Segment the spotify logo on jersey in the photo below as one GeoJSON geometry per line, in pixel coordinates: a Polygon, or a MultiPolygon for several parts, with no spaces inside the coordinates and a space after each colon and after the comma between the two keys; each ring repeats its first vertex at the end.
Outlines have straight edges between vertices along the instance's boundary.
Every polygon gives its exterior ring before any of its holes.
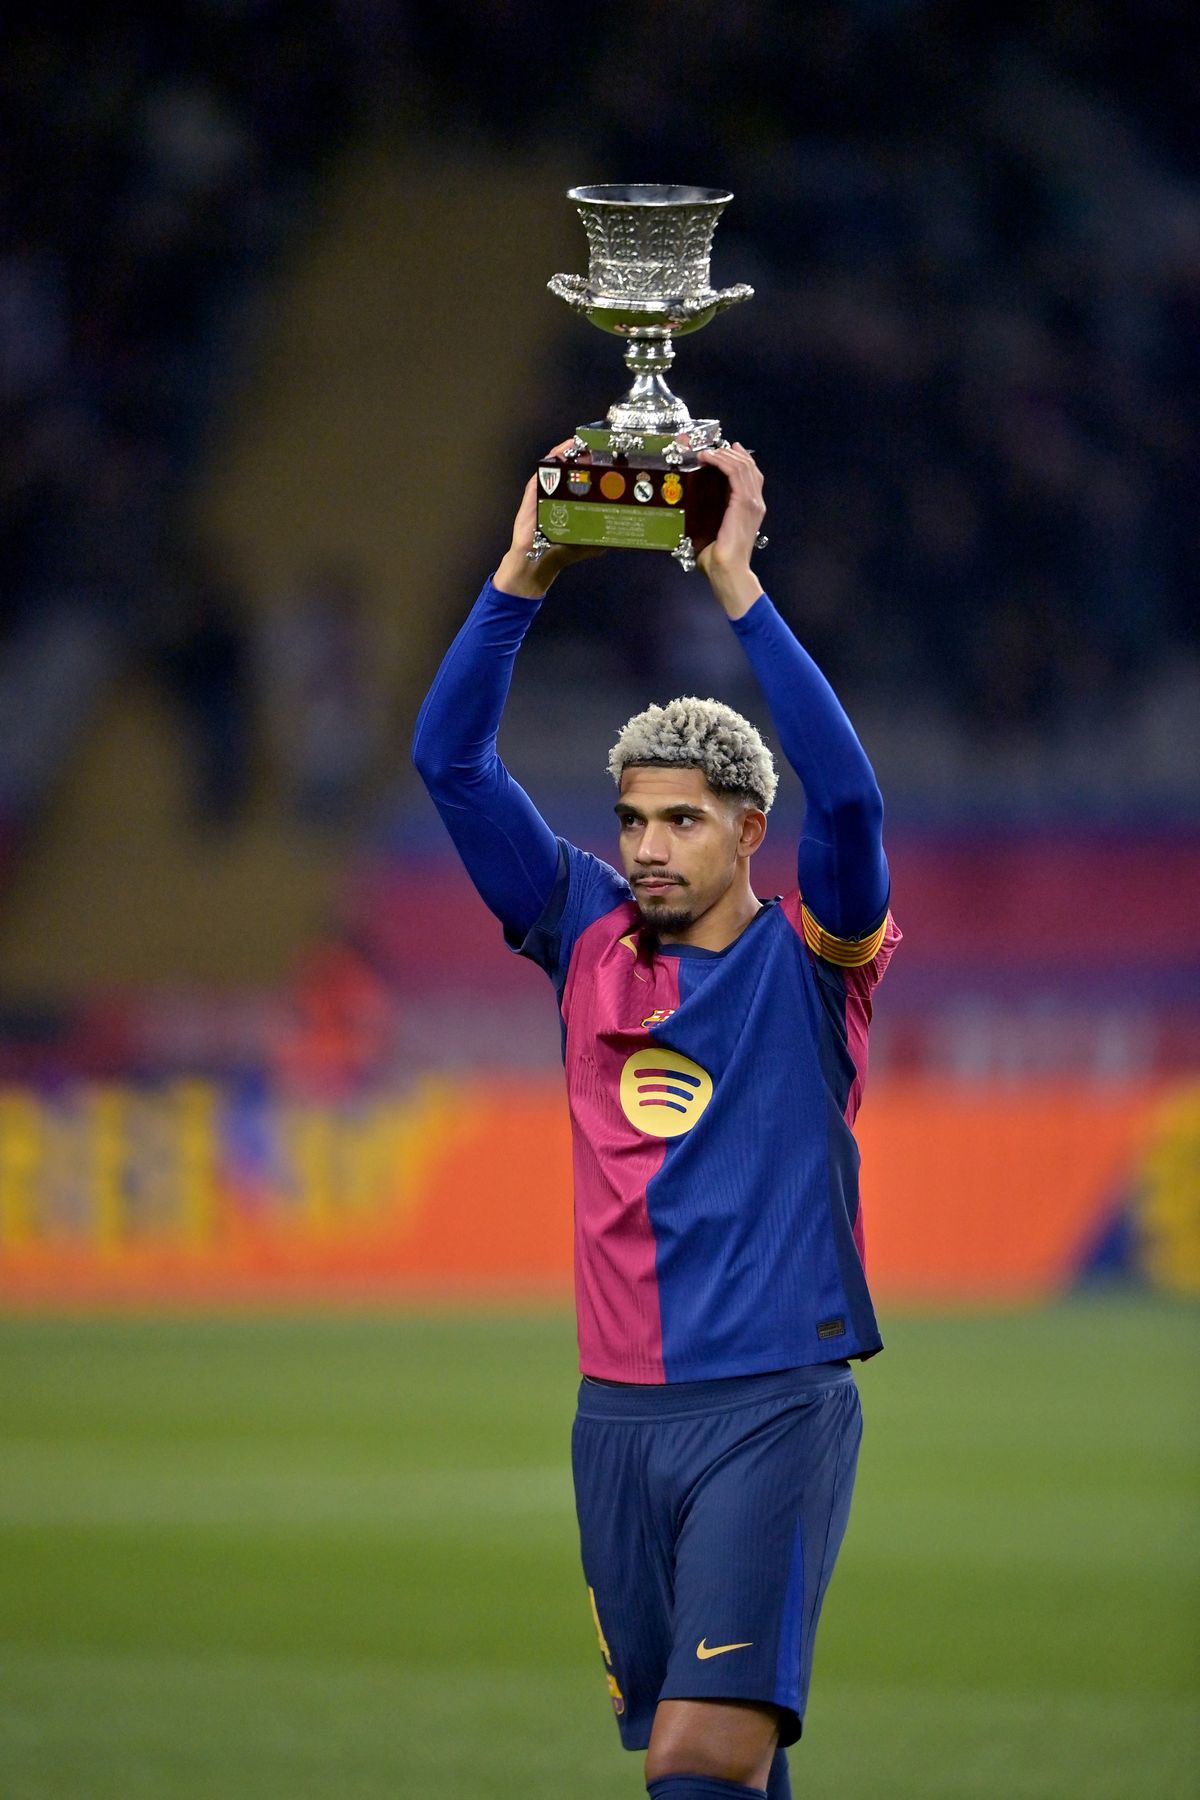
{"type": "Polygon", "coordinates": [[[702,1067],[690,1059],[655,1043],[628,1058],[622,1070],[619,1090],[621,1106],[628,1120],[643,1133],[660,1138],[672,1138],[687,1133],[709,1104],[713,1090],[712,1079],[702,1067]]]}

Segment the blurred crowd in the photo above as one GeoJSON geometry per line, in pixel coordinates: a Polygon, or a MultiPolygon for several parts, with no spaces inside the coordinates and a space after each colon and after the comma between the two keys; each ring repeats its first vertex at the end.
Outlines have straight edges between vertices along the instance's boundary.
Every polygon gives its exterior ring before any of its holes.
{"type": "Polygon", "coordinates": [[[0,26],[0,838],[26,822],[113,667],[143,666],[175,707],[192,754],[195,809],[208,822],[228,821],[245,798],[255,675],[245,605],[210,546],[196,542],[187,522],[190,487],[234,372],[242,316],[279,250],[303,219],[312,178],[354,119],[365,46],[328,5],[191,0],[186,4],[108,19],[101,13],[8,15],[0,26]]]}
{"type": "MultiPolygon", "coordinates": [[[[715,281],[750,280],[758,296],[681,346],[673,381],[697,413],[716,412],[768,469],[772,514],[763,577],[848,698],[903,699],[952,720],[986,746],[1014,730],[1078,738],[1140,706],[1198,657],[1196,622],[1200,206],[1194,135],[1200,63],[1188,0],[1073,0],[964,7],[947,0],[730,0],[564,16],[483,0],[420,8],[390,0],[190,0],[120,23],[49,13],[0,24],[0,839],[30,812],[115,663],[140,662],[174,704],[194,756],[196,812],[221,823],[243,804],[254,731],[287,745],[298,811],[332,818],[365,766],[358,672],[370,656],[352,568],[297,571],[297,595],[255,647],[244,598],[187,526],[187,497],[238,366],[240,324],[276,255],[303,224],[321,167],[354,131],[407,118],[446,146],[531,140],[572,150],[570,180],[697,180],[736,190],[714,244],[715,281]]],[[[547,357],[544,434],[599,415],[626,384],[617,344],[573,322],[557,371],[547,357]]],[[[635,675],[674,683],[684,598],[664,600],[659,558],[624,558],[622,586],[654,591],[635,675]]],[[[606,599],[608,575],[589,572],[578,604],[544,621],[590,667],[621,661],[606,599]]],[[[701,648],[715,687],[730,646],[712,633],[701,648]]]]}
{"type": "MultiPolygon", "coordinates": [[[[937,710],[984,743],[1020,732],[1075,736],[1142,704],[1198,660],[1200,530],[1192,498],[1200,461],[1200,188],[1193,123],[1200,94],[1200,44],[1183,0],[966,7],[904,0],[819,0],[803,7],[733,5],[707,11],[705,32],[668,32],[652,8],[624,25],[620,55],[596,58],[574,108],[594,124],[602,174],[581,166],[580,179],[695,179],[735,190],[714,242],[714,283],[750,280],[757,297],[680,345],[671,381],[696,412],[719,412],[728,432],[754,447],[769,475],[771,549],[761,559],[763,578],[843,692],[937,710]]],[[[561,379],[559,407],[614,400],[624,384],[617,345],[580,329],[561,379]]],[[[664,680],[672,679],[679,608],[664,606],[659,641],[664,680]]]]}
{"type": "MultiPolygon", "coordinates": [[[[1050,771],[1021,817],[1069,815],[1094,763],[1102,805],[1136,818],[1145,793],[1200,795],[1197,475],[1200,471],[1200,180],[1195,163],[1200,51],[1190,0],[805,0],[718,0],[553,14],[496,0],[185,0],[106,18],[53,7],[0,19],[0,876],[109,685],[132,670],[158,687],[187,749],[195,820],[211,830],[239,820],[264,754],[289,818],[322,833],[361,810],[384,738],[370,603],[352,553],[298,566],[286,592],[248,597],[192,523],[195,482],[254,357],[261,296],[312,217],[323,174],[340,148],[367,131],[480,163],[532,148],[569,183],[686,180],[735,190],[713,247],[715,283],[752,282],[757,296],[680,345],[672,385],[756,451],[769,477],[765,582],[847,699],[901,802],[906,771],[888,721],[956,779],[948,810],[959,820],[1024,761],[1050,771]],[[1159,719],[1159,762],[1141,784],[1126,749],[1142,720],[1159,719]]],[[[549,777],[570,784],[582,708],[595,704],[614,725],[614,682],[630,709],[691,687],[756,707],[725,621],[662,557],[625,555],[572,571],[572,604],[544,609],[509,712],[521,766],[540,742],[549,777]],[[611,629],[614,578],[629,629],[611,629]]],[[[345,946],[324,947],[258,1021],[191,995],[156,1012],[80,1014],[71,1067],[149,1067],[264,1063],[304,1093],[395,1057],[375,978],[345,946]]],[[[565,316],[541,363],[529,459],[613,401],[627,384],[617,342],[565,316]]],[[[410,902],[380,878],[365,907],[377,921],[402,919],[410,902]]],[[[5,1069],[12,1078],[55,1036],[39,1018],[5,1069]]],[[[445,1032],[486,1043],[486,1020],[452,1009],[445,1032]]],[[[440,997],[411,1029],[426,1054],[444,1012],[440,997]]],[[[507,996],[493,1014],[510,1057],[520,1036],[507,996]]],[[[529,281],[539,288],[554,268],[529,246],[529,281]]]]}

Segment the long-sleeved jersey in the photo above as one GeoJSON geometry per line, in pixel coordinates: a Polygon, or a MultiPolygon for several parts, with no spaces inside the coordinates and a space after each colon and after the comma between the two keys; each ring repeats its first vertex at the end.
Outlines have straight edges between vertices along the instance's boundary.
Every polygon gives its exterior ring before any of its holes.
{"type": "Polygon", "coordinates": [[[765,904],[741,935],[722,952],[662,943],[646,931],[626,880],[606,863],[555,837],[496,755],[495,739],[516,652],[537,604],[499,593],[489,582],[442,665],[418,722],[413,754],[474,882],[504,925],[508,943],[546,969],[558,995],[574,1149],[576,1287],[582,1371],[597,1378],[642,1383],[720,1378],[874,1353],[881,1344],[864,1272],[854,1121],[865,1077],[872,993],[900,936],[887,910],[888,878],[881,842],[882,805],[870,766],[836,697],[765,595],[734,625],[766,695],[785,752],[805,787],[807,809],[796,890],[765,904]]]}

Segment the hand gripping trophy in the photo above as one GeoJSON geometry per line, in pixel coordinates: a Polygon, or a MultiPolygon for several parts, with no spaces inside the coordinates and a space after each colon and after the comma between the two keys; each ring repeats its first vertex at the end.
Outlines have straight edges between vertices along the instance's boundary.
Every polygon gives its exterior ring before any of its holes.
{"type": "Polygon", "coordinates": [[[587,232],[590,256],[588,277],[556,273],[548,289],[601,329],[627,340],[624,362],[635,378],[627,394],[608,409],[606,420],[579,427],[564,454],[547,457],[538,465],[538,525],[529,557],[535,561],[553,544],[668,550],[686,572],[695,567],[696,549],[716,535],[727,498],[727,483],[719,470],[698,460],[697,451],[726,444],[718,420],[695,420],[663,378],[674,359],[673,339],[701,328],[724,309],[754,294],[746,283],[715,291],[710,284],[709,259],[715,227],[732,193],[684,185],[592,185],[569,190],[587,232]]]}

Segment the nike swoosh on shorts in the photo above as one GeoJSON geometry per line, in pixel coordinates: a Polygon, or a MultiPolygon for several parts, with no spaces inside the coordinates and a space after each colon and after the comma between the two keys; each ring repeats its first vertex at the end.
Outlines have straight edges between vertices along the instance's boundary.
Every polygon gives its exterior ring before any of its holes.
{"type": "Polygon", "coordinates": [[[701,1639],[696,1650],[697,1659],[704,1660],[743,1648],[752,1647],[753,1641],[708,1647],[705,1639],[701,1639]]]}

